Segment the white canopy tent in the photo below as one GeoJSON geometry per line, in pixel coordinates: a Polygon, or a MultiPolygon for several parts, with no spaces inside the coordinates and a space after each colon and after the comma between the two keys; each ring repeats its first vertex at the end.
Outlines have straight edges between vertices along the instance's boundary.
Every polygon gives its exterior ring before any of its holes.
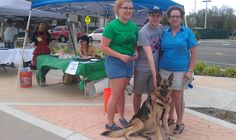
{"type": "MultiPolygon", "coordinates": [[[[3,25],[4,17],[6,18],[10,17],[10,18],[14,17],[15,19],[17,16],[21,16],[28,17],[30,9],[31,9],[31,2],[24,0],[0,0],[0,17],[1,22],[0,29],[0,35],[2,35],[3,29],[3,25]]],[[[32,17],[50,18],[55,19],[66,19],[66,15],[64,14],[39,10],[32,10],[32,17]]]]}
{"type": "MultiPolygon", "coordinates": [[[[31,8],[31,2],[24,0],[1,0],[0,3],[0,16],[25,16],[27,17],[31,8]]],[[[66,18],[65,14],[56,13],[54,12],[50,12],[38,10],[32,10],[32,17],[43,17],[47,18],[62,19],[66,19],[66,18]]]]}
{"type": "MultiPolygon", "coordinates": [[[[24,0],[0,0],[0,16],[2,20],[5,17],[13,17],[22,16],[30,18],[33,17],[45,18],[56,19],[66,19],[66,16],[67,15],[58,13],[45,11],[33,9],[32,11],[31,6],[31,2],[24,0]]],[[[26,43],[25,40],[26,42],[27,32],[24,39],[22,55],[22,58],[24,58],[24,47],[26,43]]],[[[1,24],[1,31],[2,33],[3,25],[3,24],[1,24]]],[[[22,63],[20,63],[20,66],[19,69],[22,65],[22,63]]],[[[28,18],[28,24],[26,25],[29,25],[29,20],[28,18]]],[[[27,29],[29,28],[28,26],[27,29]]],[[[18,83],[18,78],[17,81],[18,83]]],[[[18,74],[19,76],[19,73],[18,74]]]]}

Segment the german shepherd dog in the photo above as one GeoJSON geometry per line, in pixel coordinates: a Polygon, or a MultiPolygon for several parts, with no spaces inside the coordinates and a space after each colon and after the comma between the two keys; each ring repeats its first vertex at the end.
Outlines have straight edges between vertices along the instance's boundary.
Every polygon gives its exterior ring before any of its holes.
{"type": "Polygon", "coordinates": [[[165,134],[167,135],[169,140],[174,139],[173,135],[171,134],[170,134],[168,125],[167,121],[170,109],[169,104],[171,101],[172,83],[174,75],[173,76],[173,72],[168,78],[169,79],[162,79],[158,74],[157,79],[157,87],[152,95],[152,97],[149,97],[145,100],[140,109],[132,118],[129,123],[130,125],[127,127],[120,130],[114,131],[106,131],[101,134],[101,135],[115,138],[120,137],[124,137],[127,139],[125,140],[130,140],[130,136],[137,135],[144,137],[148,140],[152,140],[152,138],[148,135],[153,133],[153,137],[157,140],[163,140],[162,137],[161,132],[161,128],[160,121],[164,127],[165,134]]]}

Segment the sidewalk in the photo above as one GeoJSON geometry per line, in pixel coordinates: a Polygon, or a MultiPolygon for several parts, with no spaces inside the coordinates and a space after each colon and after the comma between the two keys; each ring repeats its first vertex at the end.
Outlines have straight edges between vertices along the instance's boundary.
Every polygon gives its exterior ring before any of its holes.
{"type": "MultiPolygon", "coordinates": [[[[98,140],[105,140],[111,139],[100,136],[100,133],[104,131],[104,125],[106,118],[106,114],[103,113],[103,97],[101,96],[90,99],[85,98],[82,92],[75,86],[56,85],[43,88],[37,86],[34,79],[33,87],[26,89],[18,88],[20,89],[15,88],[16,71],[12,70],[6,73],[0,70],[0,104],[0,110],[45,130],[62,138],[70,140],[85,140],[89,139],[98,140]]],[[[236,136],[236,126],[226,122],[186,109],[184,120],[186,128],[183,134],[176,136],[176,140],[233,140],[236,136]]],[[[185,97],[187,106],[209,106],[208,102],[211,101],[212,104],[216,102],[223,101],[220,105],[224,106],[225,102],[231,102],[231,100],[236,99],[236,79],[199,76],[195,76],[195,88],[192,90],[186,91],[185,97]],[[231,98],[225,99],[225,94],[231,98]],[[218,94],[222,94],[224,96],[216,96],[218,94]],[[216,97],[221,99],[216,101],[216,97]]],[[[132,96],[126,95],[126,109],[125,114],[129,120],[133,115],[132,102],[132,96]]],[[[50,72],[48,79],[48,83],[56,83],[61,81],[57,74],[50,72]]],[[[25,140],[31,140],[25,133],[25,140]]],[[[132,139],[139,140],[143,138],[136,137],[132,139]]]]}

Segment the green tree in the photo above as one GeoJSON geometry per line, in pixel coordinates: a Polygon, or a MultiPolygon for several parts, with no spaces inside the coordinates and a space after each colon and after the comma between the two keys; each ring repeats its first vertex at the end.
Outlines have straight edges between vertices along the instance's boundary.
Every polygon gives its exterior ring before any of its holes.
{"type": "MultiPolygon", "coordinates": [[[[236,16],[234,13],[234,9],[226,6],[222,6],[221,8],[218,8],[214,6],[210,9],[208,9],[207,22],[207,28],[220,29],[222,29],[227,30],[231,32],[231,31],[236,30],[236,16]]],[[[187,16],[187,18],[188,24],[191,17],[195,17],[197,22],[196,23],[196,27],[200,27],[202,28],[204,27],[205,17],[205,9],[201,9],[203,10],[199,10],[196,14],[192,13],[191,14],[187,16]]],[[[191,23],[190,26],[191,27],[192,27],[191,23]]]]}

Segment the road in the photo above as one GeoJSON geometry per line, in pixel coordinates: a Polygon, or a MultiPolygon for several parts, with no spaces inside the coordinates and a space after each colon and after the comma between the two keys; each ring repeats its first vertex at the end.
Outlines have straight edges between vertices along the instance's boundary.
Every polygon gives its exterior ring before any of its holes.
{"type": "MultiPolygon", "coordinates": [[[[199,40],[199,45],[197,49],[197,60],[199,60],[203,61],[208,64],[214,65],[218,65],[223,67],[227,67],[231,66],[236,67],[236,40],[201,40],[200,42],[199,40]]],[[[99,45],[99,43],[97,42],[93,42],[94,47],[98,47],[99,45]]]]}
{"type": "Polygon", "coordinates": [[[217,65],[219,65],[225,67],[233,66],[236,67],[236,40],[203,40],[199,41],[199,46],[197,50],[197,60],[199,60],[203,61],[208,64],[217,65]]]}
{"type": "Polygon", "coordinates": [[[38,127],[32,124],[28,123],[24,121],[14,117],[4,112],[0,111],[0,118],[1,116],[0,123],[0,139],[3,140],[64,140],[64,138],[62,138],[52,133],[38,127]]]}

